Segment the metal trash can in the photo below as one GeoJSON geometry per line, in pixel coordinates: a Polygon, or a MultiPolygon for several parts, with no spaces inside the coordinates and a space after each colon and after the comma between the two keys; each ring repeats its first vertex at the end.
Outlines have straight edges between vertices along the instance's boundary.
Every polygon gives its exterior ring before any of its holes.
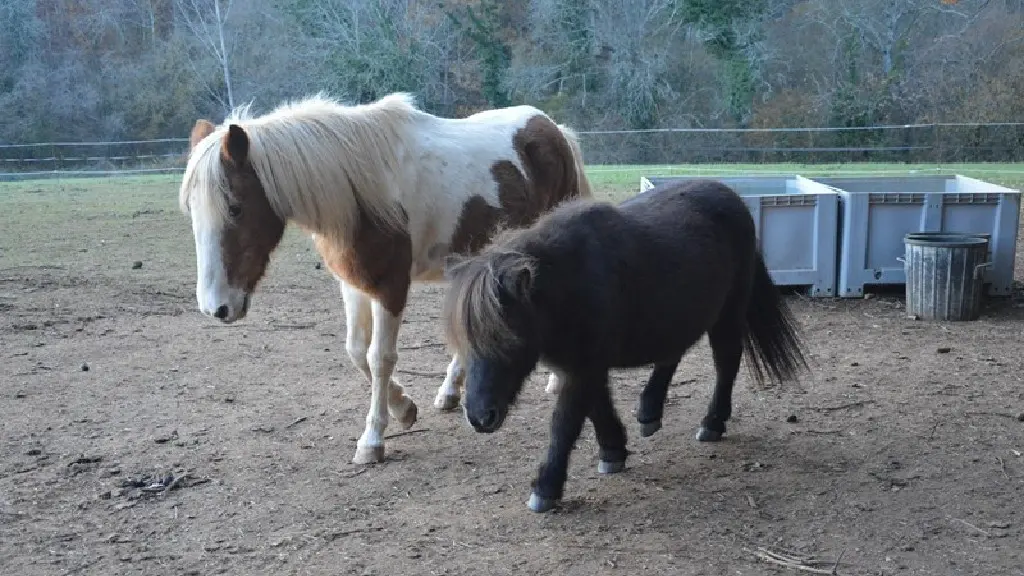
{"type": "Polygon", "coordinates": [[[976,320],[979,316],[984,272],[991,264],[988,257],[989,241],[987,235],[966,233],[911,233],[904,236],[905,256],[899,259],[904,263],[906,278],[906,314],[925,320],[954,321],[976,320]]]}

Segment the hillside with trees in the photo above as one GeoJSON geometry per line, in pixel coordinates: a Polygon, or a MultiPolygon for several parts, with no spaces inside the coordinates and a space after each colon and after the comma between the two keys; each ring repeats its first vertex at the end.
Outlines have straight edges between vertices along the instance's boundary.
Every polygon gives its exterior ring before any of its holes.
{"type": "MultiPolygon", "coordinates": [[[[942,122],[1010,122],[1024,120],[1024,0],[371,0],[3,0],[0,11],[0,143],[183,137],[198,116],[221,120],[230,107],[251,101],[261,113],[285,99],[325,90],[350,102],[367,102],[395,90],[414,92],[425,110],[459,117],[486,108],[524,102],[536,105],[560,120],[586,130],[632,130],[665,127],[712,127],[857,126],[942,122]]],[[[1021,130],[985,134],[976,130],[956,136],[990,142],[991,160],[1024,147],[1021,130]]],[[[885,137],[869,131],[831,136],[836,146],[885,137]]],[[[756,133],[743,141],[749,147],[781,145],[756,133]]],[[[630,140],[636,161],[652,156],[641,140],[630,140]]],[[[798,134],[783,145],[802,145],[808,134],[798,134]]]]}

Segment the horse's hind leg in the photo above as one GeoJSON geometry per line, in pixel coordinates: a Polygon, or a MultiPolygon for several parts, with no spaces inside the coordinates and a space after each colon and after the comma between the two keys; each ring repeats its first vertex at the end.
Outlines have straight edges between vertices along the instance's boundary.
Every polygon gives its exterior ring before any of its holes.
{"type": "Polygon", "coordinates": [[[599,446],[599,460],[598,471],[603,474],[616,473],[624,470],[628,452],[626,447],[627,441],[625,429],[615,409],[609,387],[606,378],[603,388],[594,392],[592,397],[589,418],[594,426],[596,438],[599,446]]]}
{"type": "Polygon", "coordinates": [[[708,332],[717,374],[715,388],[706,414],[696,435],[698,441],[718,441],[726,431],[726,421],[731,417],[732,405],[732,395],[735,379],[738,373],[742,355],[742,328],[737,321],[721,320],[708,332]]]}
{"type": "Polygon", "coordinates": [[[453,356],[447,368],[445,380],[439,388],[434,401],[434,406],[438,409],[444,411],[454,410],[459,404],[465,376],[465,372],[457,354],[453,356]]]}
{"type": "Polygon", "coordinates": [[[664,406],[669,385],[680,361],[681,357],[668,362],[656,364],[654,369],[647,383],[641,393],[637,415],[637,419],[640,424],[640,432],[642,437],[649,437],[661,428],[664,406]]]}

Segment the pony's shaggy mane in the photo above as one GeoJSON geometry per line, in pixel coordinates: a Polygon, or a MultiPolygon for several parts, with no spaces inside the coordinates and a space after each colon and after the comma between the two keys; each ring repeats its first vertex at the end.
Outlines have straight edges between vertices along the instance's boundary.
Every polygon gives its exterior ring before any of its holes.
{"type": "Polygon", "coordinates": [[[230,124],[242,126],[249,139],[248,159],[263,187],[271,207],[282,220],[292,219],[309,231],[341,239],[351,239],[361,208],[383,225],[402,230],[405,223],[393,180],[400,168],[400,155],[406,144],[408,124],[423,113],[416,108],[410,94],[394,93],[370,104],[347,106],[323,94],[285,103],[263,116],[251,117],[248,104],[236,107],[216,130],[198,143],[190,155],[180,189],[179,200],[182,210],[188,212],[191,204],[199,203],[224,219],[227,213],[229,188],[220,153],[221,143],[230,124]]]}
{"type": "MultiPolygon", "coordinates": [[[[536,278],[538,264],[535,258],[518,250],[493,244],[479,255],[461,260],[449,269],[450,284],[443,303],[443,317],[445,321],[445,333],[449,345],[455,352],[464,357],[472,355],[494,358],[505,357],[508,347],[518,342],[519,337],[507,322],[501,300],[501,290],[514,291],[515,287],[503,286],[503,281],[516,278],[521,272],[528,272],[531,278],[536,278]]],[[[520,293],[518,297],[520,304],[529,305],[528,295],[520,293]]],[[[508,231],[510,237],[517,231],[508,231]]]]}

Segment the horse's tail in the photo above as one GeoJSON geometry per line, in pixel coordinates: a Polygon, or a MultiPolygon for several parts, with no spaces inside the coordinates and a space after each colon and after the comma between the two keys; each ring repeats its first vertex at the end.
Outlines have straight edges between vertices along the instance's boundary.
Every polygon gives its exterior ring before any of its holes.
{"type": "Polygon", "coordinates": [[[558,123],[558,127],[561,131],[569,144],[574,161],[577,178],[577,197],[584,198],[592,198],[592,190],[586,174],[583,158],[578,136],[574,130],[567,126],[558,123]]]}
{"type": "Polygon", "coordinates": [[[807,368],[801,340],[795,320],[772,280],[760,251],[756,251],[756,259],[752,291],[746,315],[746,329],[743,344],[748,366],[757,384],[763,384],[766,373],[774,383],[780,383],[784,380],[794,379],[801,368],[807,368]]]}

